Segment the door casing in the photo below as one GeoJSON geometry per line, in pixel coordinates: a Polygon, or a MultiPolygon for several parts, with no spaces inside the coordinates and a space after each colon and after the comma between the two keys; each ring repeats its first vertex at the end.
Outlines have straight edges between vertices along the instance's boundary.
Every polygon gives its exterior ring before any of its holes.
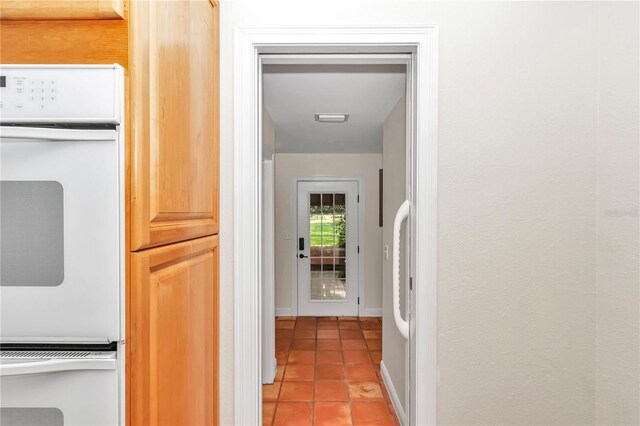
{"type": "Polygon", "coordinates": [[[410,333],[415,344],[414,367],[409,418],[410,424],[436,424],[437,334],[437,27],[433,25],[401,26],[344,27],[305,27],[235,28],[234,39],[234,359],[234,421],[238,424],[258,424],[261,420],[261,284],[261,179],[262,121],[260,112],[262,103],[261,54],[395,54],[411,54],[413,94],[412,129],[415,165],[413,179],[412,219],[414,227],[416,265],[413,280],[414,289],[410,333]]]}

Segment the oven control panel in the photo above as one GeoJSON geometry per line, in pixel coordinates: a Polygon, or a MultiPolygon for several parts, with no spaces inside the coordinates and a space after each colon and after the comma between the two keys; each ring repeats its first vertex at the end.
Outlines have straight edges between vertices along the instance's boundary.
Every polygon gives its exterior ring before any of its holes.
{"type": "Polygon", "coordinates": [[[22,95],[23,102],[14,104],[16,109],[23,109],[27,106],[29,108],[35,107],[42,110],[47,108],[49,104],[56,101],[56,86],[57,81],[54,79],[28,79],[25,77],[15,76],[13,78],[12,85],[15,91],[16,95],[22,95]],[[24,105],[27,101],[30,105],[24,105]]]}
{"type": "Polygon", "coordinates": [[[0,70],[0,122],[7,123],[53,123],[119,123],[120,119],[124,92],[122,68],[118,65],[96,66],[52,65],[1,65],[0,70]]]}

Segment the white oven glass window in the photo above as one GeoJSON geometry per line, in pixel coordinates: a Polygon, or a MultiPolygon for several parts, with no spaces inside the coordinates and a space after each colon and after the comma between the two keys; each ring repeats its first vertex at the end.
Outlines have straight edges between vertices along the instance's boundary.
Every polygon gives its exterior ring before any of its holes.
{"type": "Polygon", "coordinates": [[[16,408],[10,407],[4,408],[0,408],[0,423],[4,426],[64,426],[64,417],[62,412],[58,408],[42,407],[22,407],[16,408]]]}
{"type": "Polygon", "coordinates": [[[1,181],[0,189],[0,286],[46,286],[51,287],[58,286],[64,281],[64,232],[63,187],[58,181],[1,181]]]}

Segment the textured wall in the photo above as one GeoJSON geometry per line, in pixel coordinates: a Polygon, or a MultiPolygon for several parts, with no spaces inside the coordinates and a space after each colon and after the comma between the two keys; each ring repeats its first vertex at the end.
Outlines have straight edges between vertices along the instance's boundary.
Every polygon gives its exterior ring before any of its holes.
{"type": "Polygon", "coordinates": [[[263,109],[263,152],[266,156],[275,155],[276,126],[271,117],[266,109],[263,109]]]}
{"type": "Polygon", "coordinates": [[[437,417],[442,424],[593,424],[594,418],[595,242],[597,71],[597,5],[585,3],[480,3],[455,16],[448,10],[436,20],[441,26],[440,60],[438,210],[438,355],[440,375],[437,417]],[[469,25],[472,14],[483,25],[469,25]]]}
{"type": "Polygon", "coordinates": [[[640,140],[639,75],[639,2],[615,3],[602,3],[600,8],[599,43],[600,58],[598,142],[597,187],[597,246],[596,329],[595,412],[597,424],[640,424],[640,316],[639,312],[640,252],[639,201],[639,152],[640,140]]]}
{"type": "MultiPolygon", "coordinates": [[[[392,268],[392,252],[393,224],[397,210],[406,198],[406,97],[403,95],[384,122],[383,129],[383,160],[384,180],[383,185],[384,217],[382,244],[389,247],[389,259],[382,258],[383,293],[383,361],[396,392],[406,414],[405,388],[407,384],[405,379],[406,371],[406,341],[397,329],[393,315],[392,268]]],[[[407,319],[406,304],[406,279],[407,255],[401,255],[400,280],[400,304],[403,318],[407,319]]],[[[400,247],[406,247],[406,221],[401,232],[400,247]]]]}

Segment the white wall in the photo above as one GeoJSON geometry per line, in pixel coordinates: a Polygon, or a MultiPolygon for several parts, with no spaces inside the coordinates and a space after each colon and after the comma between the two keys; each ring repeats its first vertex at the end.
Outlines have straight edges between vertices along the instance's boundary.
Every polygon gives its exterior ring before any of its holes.
{"type": "Polygon", "coordinates": [[[269,155],[275,155],[276,128],[275,124],[272,118],[267,110],[263,108],[263,151],[269,155]]]}
{"type": "Polygon", "coordinates": [[[292,307],[292,287],[296,282],[293,276],[292,261],[295,257],[294,244],[292,233],[292,224],[296,220],[292,213],[295,194],[292,194],[294,178],[306,176],[337,176],[360,177],[364,179],[364,189],[363,198],[365,213],[365,242],[360,244],[364,254],[365,268],[365,289],[364,302],[361,294],[361,314],[374,313],[379,315],[382,307],[381,273],[380,256],[382,231],[378,224],[378,174],[381,167],[381,154],[297,154],[277,153],[275,157],[275,198],[276,214],[275,228],[276,240],[275,244],[276,294],[276,311],[281,312],[292,307]]]}
{"type": "Polygon", "coordinates": [[[262,204],[263,208],[262,223],[262,312],[262,383],[272,383],[276,374],[277,362],[275,355],[275,240],[274,200],[275,184],[274,162],[276,131],[275,125],[268,112],[263,108],[262,142],[263,146],[262,175],[262,204]]]}
{"type": "Polygon", "coordinates": [[[595,424],[640,424],[639,390],[640,384],[640,316],[639,311],[640,253],[638,208],[640,175],[638,170],[640,137],[639,78],[639,8],[637,3],[603,3],[600,8],[600,49],[599,109],[597,159],[597,213],[596,350],[596,405],[595,424]]]}
{"type": "MultiPolygon", "coordinates": [[[[221,423],[233,423],[233,26],[411,24],[432,23],[439,24],[438,317],[438,418],[440,424],[594,424],[598,397],[598,422],[636,422],[638,389],[632,386],[623,391],[615,384],[637,383],[637,331],[631,325],[638,314],[638,284],[633,271],[635,240],[615,248],[631,255],[628,261],[616,265],[615,257],[605,257],[605,239],[596,240],[596,226],[603,222],[612,224],[608,240],[616,247],[622,232],[635,229],[637,219],[598,218],[596,204],[619,206],[598,196],[605,164],[597,164],[599,143],[598,121],[599,41],[598,24],[604,5],[593,2],[434,2],[361,0],[316,2],[239,0],[221,2],[221,340],[220,368],[221,423]],[[623,267],[624,280],[605,288],[605,281],[596,278],[596,259],[600,259],[597,276],[623,267]],[[616,345],[598,353],[603,362],[596,379],[596,343],[616,345]],[[620,392],[626,405],[617,418],[615,392],[620,392]],[[622,325],[626,329],[609,341],[605,333],[622,325]],[[620,300],[626,300],[621,309],[613,315],[620,300]],[[610,360],[616,368],[603,367],[610,360]]],[[[616,120],[630,139],[621,140],[606,167],[617,173],[617,163],[629,157],[627,141],[637,142],[632,130],[638,117],[623,104],[622,113],[602,121],[603,126],[616,120]]],[[[637,4],[626,3],[618,16],[600,20],[600,34],[615,30],[615,35],[637,31],[637,4]]],[[[630,96],[637,94],[637,75],[619,72],[624,65],[611,64],[610,81],[630,96]]],[[[633,179],[639,165],[631,162],[622,179],[633,179]]],[[[637,193],[630,191],[621,205],[637,205],[637,193]]],[[[638,50],[629,49],[630,60],[637,60],[638,50]]]]}
{"type": "Polygon", "coordinates": [[[597,69],[597,5],[584,3],[482,3],[468,9],[457,19],[448,13],[441,16],[439,135],[438,208],[438,353],[440,376],[437,417],[445,424],[594,424],[595,248],[597,69]],[[468,22],[465,15],[475,13],[476,24],[468,22]]]}
{"type": "MultiPolygon", "coordinates": [[[[393,313],[392,263],[393,247],[393,227],[396,211],[406,199],[407,180],[406,175],[406,97],[403,95],[385,120],[383,126],[383,219],[383,230],[382,245],[388,247],[389,253],[389,259],[382,258],[383,294],[383,350],[382,359],[406,416],[405,388],[407,384],[405,379],[406,373],[406,341],[397,329],[393,313]]],[[[407,319],[406,312],[406,278],[407,258],[406,254],[401,256],[400,281],[400,304],[404,319],[407,319]]],[[[406,234],[406,223],[401,231],[400,247],[406,247],[406,239],[402,237],[406,234]]]]}

